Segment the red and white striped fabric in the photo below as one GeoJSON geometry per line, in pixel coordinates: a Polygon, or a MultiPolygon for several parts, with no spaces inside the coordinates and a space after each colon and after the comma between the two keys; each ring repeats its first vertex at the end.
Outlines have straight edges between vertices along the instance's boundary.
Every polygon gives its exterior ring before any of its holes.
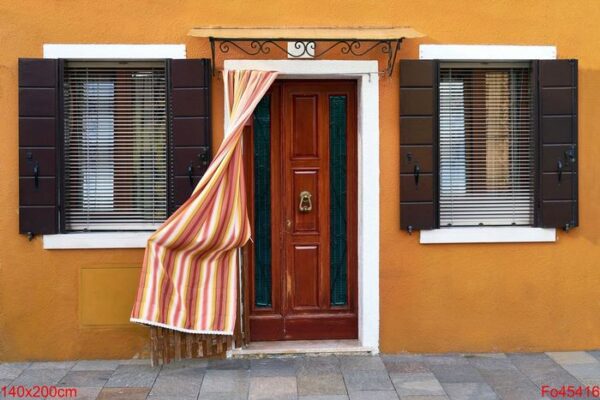
{"type": "Polygon", "coordinates": [[[188,200],[148,239],[137,296],[130,320],[134,322],[164,327],[183,332],[209,334],[233,334],[236,314],[238,267],[237,249],[245,244],[250,237],[250,227],[248,218],[243,169],[241,140],[244,124],[251,116],[256,106],[277,76],[276,72],[250,71],[224,71],[225,101],[228,107],[228,122],[224,140],[207,171],[188,200]]]}

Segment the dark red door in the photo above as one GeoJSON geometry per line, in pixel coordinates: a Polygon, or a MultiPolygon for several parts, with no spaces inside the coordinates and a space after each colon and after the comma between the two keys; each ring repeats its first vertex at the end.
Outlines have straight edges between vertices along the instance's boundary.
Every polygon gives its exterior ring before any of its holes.
{"type": "Polygon", "coordinates": [[[356,286],[356,87],[355,81],[278,81],[255,113],[252,137],[246,144],[247,163],[253,224],[254,242],[247,258],[251,261],[248,276],[250,290],[248,296],[251,340],[340,339],[357,337],[356,286]]]}

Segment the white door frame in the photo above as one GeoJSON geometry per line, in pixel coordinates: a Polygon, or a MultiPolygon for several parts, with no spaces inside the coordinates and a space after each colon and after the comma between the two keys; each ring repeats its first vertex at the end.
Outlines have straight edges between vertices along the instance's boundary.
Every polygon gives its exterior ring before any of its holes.
{"type": "Polygon", "coordinates": [[[242,69],[276,71],[280,73],[279,77],[289,79],[356,79],[358,84],[358,111],[357,115],[358,151],[358,323],[359,339],[361,346],[374,353],[379,352],[379,214],[379,90],[378,61],[323,60],[224,60],[225,70],[242,69]]]}

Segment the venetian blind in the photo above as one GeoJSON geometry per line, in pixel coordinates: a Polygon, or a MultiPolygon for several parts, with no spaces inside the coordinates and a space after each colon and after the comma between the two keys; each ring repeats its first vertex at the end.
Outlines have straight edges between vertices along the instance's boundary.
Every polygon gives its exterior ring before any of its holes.
{"type": "Polygon", "coordinates": [[[439,103],[440,200],[440,226],[515,225],[533,225],[534,175],[534,142],[532,134],[532,93],[530,85],[530,69],[527,64],[505,65],[442,64],[440,68],[439,103]]]}
{"type": "Polygon", "coordinates": [[[166,218],[167,160],[167,116],[165,62],[66,62],[64,73],[64,221],[66,230],[148,230],[156,228],[166,218]]]}

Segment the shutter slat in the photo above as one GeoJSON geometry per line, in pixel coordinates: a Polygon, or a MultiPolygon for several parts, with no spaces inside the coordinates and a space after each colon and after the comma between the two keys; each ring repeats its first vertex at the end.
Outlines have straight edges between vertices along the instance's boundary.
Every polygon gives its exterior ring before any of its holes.
{"type": "Polygon", "coordinates": [[[538,222],[540,226],[562,228],[567,230],[578,225],[578,104],[577,100],[578,86],[578,60],[541,60],[538,62],[539,132],[540,160],[538,166],[540,206],[538,214],[538,222]]]}
{"type": "Polygon", "coordinates": [[[50,234],[58,232],[57,159],[57,139],[59,84],[58,73],[59,60],[50,59],[19,59],[19,232],[30,235],[39,234],[50,234]]]}
{"type": "Polygon", "coordinates": [[[166,67],[165,62],[119,64],[110,62],[68,62],[65,67],[64,90],[64,173],[65,229],[70,231],[87,230],[145,230],[154,229],[163,222],[167,215],[167,106],[166,67]]]}
{"type": "Polygon", "coordinates": [[[400,60],[400,218],[401,228],[410,232],[420,229],[431,229],[437,227],[437,213],[436,194],[438,189],[436,144],[438,124],[437,89],[438,62],[429,60],[400,60]]]}
{"type": "Polygon", "coordinates": [[[211,114],[210,110],[211,92],[211,68],[209,59],[176,59],[170,60],[169,69],[169,140],[170,146],[168,211],[172,213],[187,200],[209,165],[211,157],[211,114]],[[190,182],[189,172],[193,181],[190,182]]]}

